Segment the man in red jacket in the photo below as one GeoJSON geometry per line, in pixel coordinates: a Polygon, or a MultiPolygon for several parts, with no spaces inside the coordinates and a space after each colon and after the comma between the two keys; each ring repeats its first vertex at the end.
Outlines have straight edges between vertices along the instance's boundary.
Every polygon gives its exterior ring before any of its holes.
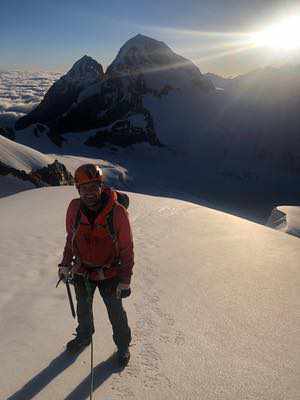
{"type": "Polygon", "coordinates": [[[92,302],[94,293],[97,286],[107,309],[113,332],[113,339],[118,349],[118,358],[120,365],[126,366],[130,358],[129,347],[131,340],[131,331],[127,320],[127,316],[122,304],[122,298],[130,295],[130,284],[134,259],[132,234],[127,209],[117,201],[117,192],[103,185],[102,169],[97,165],[91,164],[86,164],[79,167],[75,172],[75,184],[78,190],[80,198],[72,200],[68,208],[66,218],[66,227],[67,235],[63,258],[59,266],[59,278],[66,278],[72,275],[76,294],[78,324],[76,337],[67,343],[67,351],[74,353],[78,352],[90,344],[94,329],[92,302]]]}

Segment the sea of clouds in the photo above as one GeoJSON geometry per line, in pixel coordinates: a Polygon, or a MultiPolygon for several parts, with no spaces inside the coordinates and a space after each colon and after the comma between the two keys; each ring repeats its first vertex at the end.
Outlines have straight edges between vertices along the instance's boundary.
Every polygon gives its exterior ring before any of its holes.
{"type": "Polygon", "coordinates": [[[38,105],[49,88],[62,74],[57,72],[37,72],[15,71],[0,71],[0,126],[13,127],[15,121],[38,105]]]}

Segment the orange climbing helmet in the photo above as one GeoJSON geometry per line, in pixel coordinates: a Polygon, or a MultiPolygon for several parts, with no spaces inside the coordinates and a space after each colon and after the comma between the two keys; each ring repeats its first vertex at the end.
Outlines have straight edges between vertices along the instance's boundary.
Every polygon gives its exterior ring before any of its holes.
{"type": "Polygon", "coordinates": [[[103,175],[102,170],[99,165],[93,164],[84,164],[82,165],[76,169],[74,177],[76,187],[78,188],[80,185],[91,182],[96,182],[94,181],[101,183],[103,182],[103,175]]]}

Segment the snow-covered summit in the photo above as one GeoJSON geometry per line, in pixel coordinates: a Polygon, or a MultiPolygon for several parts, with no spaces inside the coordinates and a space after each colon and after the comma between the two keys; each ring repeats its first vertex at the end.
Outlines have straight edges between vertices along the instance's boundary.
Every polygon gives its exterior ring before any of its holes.
{"type": "Polygon", "coordinates": [[[203,77],[198,67],[191,61],[177,54],[168,46],[163,42],[154,39],[144,35],[138,34],[126,42],[121,48],[117,56],[107,70],[107,75],[111,74],[132,72],[141,73],[158,72],[162,73],[166,71],[170,74],[173,70],[188,71],[190,78],[197,77],[203,77]]]}
{"type": "Polygon", "coordinates": [[[118,77],[123,78],[123,83],[124,87],[128,87],[137,86],[135,91],[139,91],[139,88],[143,88],[144,92],[163,93],[179,89],[181,91],[193,89],[202,92],[209,92],[214,91],[214,87],[212,83],[202,75],[198,67],[191,61],[177,54],[168,46],[164,42],[139,34],[128,40],[121,48],[116,58],[108,68],[106,74],[107,77],[118,77]]]}
{"type": "Polygon", "coordinates": [[[201,74],[198,68],[189,60],[173,52],[164,42],[153,39],[144,35],[139,34],[128,40],[121,48],[117,56],[107,70],[107,75],[116,72],[125,71],[132,68],[144,73],[167,68],[187,68],[196,74],[201,74]]]}

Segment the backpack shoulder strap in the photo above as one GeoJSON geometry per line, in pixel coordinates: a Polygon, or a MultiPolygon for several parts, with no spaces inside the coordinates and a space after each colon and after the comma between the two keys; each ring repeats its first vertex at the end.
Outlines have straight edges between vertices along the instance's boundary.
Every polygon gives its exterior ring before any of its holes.
{"type": "Polygon", "coordinates": [[[76,233],[76,232],[81,221],[80,202],[79,201],[78,206],[78,208],[76,212],[76,216],[74,222],[74,224],[72,228],[72,231],[76,233]]]}
{"type": "Polygon", "coordinates": [[[127,194],[122,192],[116,191],[115,192],[117,196],[117,202],[123,206],[127,209],[128,209],[129,205],[129,198],[127,194]]]}
{"type": "Polygon", "coordinates": [[[117,238],[117,237],[113,221],[115,205],[114,205],[108,214],[106,218],[106,225],[108,229],[110,235],[114,242],[116,242],[117,238]]]}
{"type": "Polygon", "coordinates": [[[72,235],[71,242],[73,253],[74,255],[75,251],[75,240],[76,234],[80,224],[81,220],[80,203],[80,201],[78,201],[78,205],[76,205],[77,209],[75,212],[76,213],[74,223],[72,227],[72,235]]]}
{"type": "Polygon", "coordinates": [[[117,241],[117,237],[116,232],[113,221],[114,211],[116,204],[118,204],[126,208],[127,209],[129,205],[129,198],[127,194],[122,192],[114,191],[116,198],[115,203],[112,208],[108,214],[106,218],[106,224],[110,234],[110,235],[115,243],[117,241]]]}
{"type": "Polygon", "coordinates": [[[113,221],[114,217],[115,204],[114,204],[111,210],[108,214],[106,218],[106,226],[111,237],[113,241],[115,247],[116,255],[115,264],[117,268],[121,267],[121,265],[119,255],[119,246],[117,234],[115,229],[113,221]]]}

